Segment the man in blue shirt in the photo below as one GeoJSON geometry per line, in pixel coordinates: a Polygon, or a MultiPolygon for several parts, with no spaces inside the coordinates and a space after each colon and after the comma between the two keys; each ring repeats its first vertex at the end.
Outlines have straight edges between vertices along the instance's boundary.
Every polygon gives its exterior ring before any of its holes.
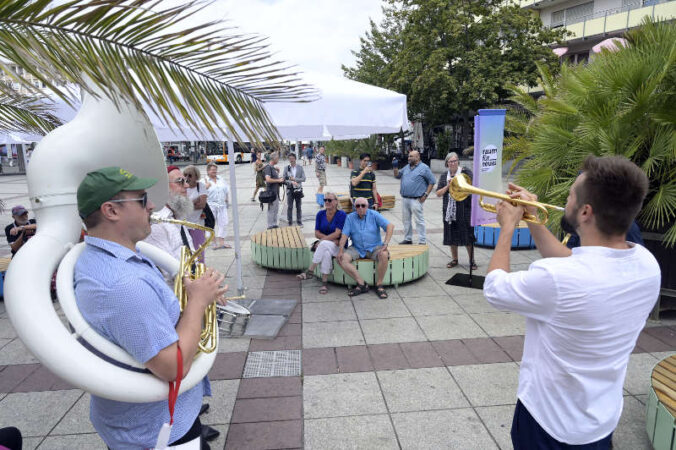
{"type": "Polygon", "coordinates": [[[404,240],[399,244],[412,244],[412,214],[415,214],[416,227],[419,237],[419,244],[426,245],[425,220],[423,210],[423,205],[429,194],[433,188],[436,181],[429,167],[425,163],[421,162],[420,153],[417,151],[410,151],[408,158],[409,164],[400,171],[394,167],[394,177],[401,180],[400,191],[402,198],[402,217],[404,225],[404,240]]]}
{"type": "Polygon", "coordinates": [[[368,291],[368,286],[351,261],[361,258],[367,258],[376,262],[377,270],[376,292],[379,298],[383,299],[387,298],[387,294],[382,285],[388,265],[389,257],[388,246],[394,230],[394,226],[378,212],[370,209],[368,200],[359,196],[355,201],[355,211],[348,215],[342,230],[337,259],[344,271],[357,282],[357,286],[347,293],[352,297],[368,291]],[[352,245],[346,251],[344,248],[348,238],[352,239],[352,245]],[[381,239],[380,228],[386,232],[384,243],[381,239]]]}
{"type": "MultiPolygon", "coordinates": [[[[107,167],[87,174],[77,190],[78,209],[88,231],[86,246],[75,266],[75,293],[80,312],[94,330],[129,353],[153,374],[164,381],[171,382],[177,378],[177,354],[180,346],[183,363],[182,374],[188,374],[197,350],[202,326],[202,317],[207,306],[222,296],[228,288],[219,288],[224,276],[210,269],[199,279],[192,281],[186,278],[184,282],[189,300],[182,314],[177,300],[156,266],[136,249],[136,243],[150,234],[150,215],[154,207],[145,190],[157,182],[153,179],[141,179],[118,167],[107,167]]],[[[154,448],[163,423],[169,423],[169,414],[166,401],[147,403],[129,403],[111,400],[91,395],[90,418],[95,428],[108,447],[116,449],[154,448]]],[[[203,395],[211,394],[206,376],[203,381],[180,395],[177,399],[169,443],[176,445],[200,439],[201,424],[198,417],[203,395]]]]}

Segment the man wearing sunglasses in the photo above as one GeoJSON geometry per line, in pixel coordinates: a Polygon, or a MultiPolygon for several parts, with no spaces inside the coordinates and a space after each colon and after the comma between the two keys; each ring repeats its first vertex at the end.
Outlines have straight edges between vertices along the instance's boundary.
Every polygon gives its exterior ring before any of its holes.
{"type": "MultiPolygon", "coordinates": [[[[94,330],[129,353],[155,376],[168,383],[176,379],[179,346],[183,361],[182,374],[188,373],[197,350],[204,311],[209,304],[221,299],[227,288],[219,288],[224,276],[210,269],[197,280],[184,279],[188,300],[186,307],[181,313],[177,299],[154,264],[136,249],[136,243],[150,235],[150,215],[154,207],[146,192],[157,180],[139,178],[120,167],[107,167],[87,174],[77,190],[78,209],[87,229],[86,246],[75,266],[75,292],[79,310],[94,330]]],[[[111,400],[91,395],[90,417],[96,430],[109,448],[154,448],[163,423],[169,423],[169,414],[166,401],[146,403],[130,403],[111,400]]],[[[207,377],[203,381],[179,396],[174,410],[174,421],[169,441],[173,445],[201,440],[201,424],[198,416],[204,395],[211,394],[207,377]]]]}

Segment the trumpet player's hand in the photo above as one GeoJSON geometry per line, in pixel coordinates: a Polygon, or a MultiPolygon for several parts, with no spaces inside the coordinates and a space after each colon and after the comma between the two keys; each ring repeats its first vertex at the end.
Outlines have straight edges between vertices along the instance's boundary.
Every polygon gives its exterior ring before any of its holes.
{"type": "Polygon", "coordinates": [[[188,303],[192,302],[200,305],[203,310],[210,304],[219,299],[227,290],[227,286],[220,288],[225,276],[212,269],[206,269],[205,273],[198,279],[192,280],[186,276],[183,281],[188,297],[188,303]]]}
{"type": "MultiPolygon", "coordinates": [[[[508,185],[509,191],[508,189],[507,193],[511,198],[516,199],[520,199],[533,202],[537,202],[538,196],[530,192],[524,188],[513,183],[509,183],[508,185]]],[[[523,206],[524,210],[528,213],[533,215],[537,215],[538,211],[536,207],[532,206],[523,206]]]]}
{"type": "Polygon", "coordinates": [[[512,229],[515,228],[523,216],[524,212],[524,208],[521,206],[516,206],[507,201],[501,201],[503,200],[497,202],[496,206],[497,216],[497,221],[503,229],[511,227],[512,229]]]}

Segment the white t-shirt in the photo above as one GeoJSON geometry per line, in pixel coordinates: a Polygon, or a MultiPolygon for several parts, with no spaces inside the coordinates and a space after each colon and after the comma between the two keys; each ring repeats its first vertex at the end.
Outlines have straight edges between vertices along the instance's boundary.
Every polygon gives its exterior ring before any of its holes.
{"type": "MultiPolygon", "coordinates": [[[[186,191],[188,198],[193,201],[202,195],[208,195],[207,191],[206,186],[203,181],[198,181],[198,185],[193,188],[187,188],[186,191]],[[198,191],[198,187],[199,185],[199,193],[198,191]]],[[[200,217],[202,213],[202,210],[193,210],[186,219],[187,221],[201,225],[204,225],[204,219],[200,217]]]]}
{"type": "Polygon", "coordinates": [[[641,245],[628,243],[632,248],[623,250],[594,246],[576,247],[570,257],[542,259],[531,264],[528,271],[508,273],[502,270],[494,270],[485,278],[484,293],[487,300],[498,309],[515,312],[526,317],[526,336],[519,378],[518,397],[541,427],[555,439],[571,445],[587,444],[604,438],[617,427],[623,404],[623,386],[629,357],[648,316],[658,297],[660,288],[660,269],[653,255],[641,245]]]}
{"type": "Polygon", "coordinates": [[[206,178],[204,179],[204,183],[209,182],[210,185],[207,191],[208,201],[209,205],[217,207],[226,205],[227,196],[229,192],[229,187],[224,178],[220,176],[217,176],[216,181],[206,178]]]}
{"type": "MultiPolygon", "coordinates": [[[[144,242],[151,244],[165,251],[170,254],[175,258],[180,260],[180,250],[184,243],[180,233],[181,226],[176,224],[164,223],[153,223],[151,226],[151,232],[149,236],[144,239],[144,242]]],[[[173,212],[166,206],[153,215],[166,219],[174,219],[173,212]]],[[[187,228],[184,228],[187,241],[191,250],[194,251],[194,245],[187,228]]],[[[162,270],[163,274],[168,281],[173,282],[173,277],[162,270]]]]}

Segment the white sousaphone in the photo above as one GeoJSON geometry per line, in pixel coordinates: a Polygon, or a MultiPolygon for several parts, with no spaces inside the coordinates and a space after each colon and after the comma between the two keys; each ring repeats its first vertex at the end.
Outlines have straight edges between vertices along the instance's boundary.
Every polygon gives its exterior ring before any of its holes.
{"type": "MultiPolygon", "coordinates": [[[[82,226],[77,210],[76,191],[86,173],[106,166],[120,166],[140,177],[158,178],[158,183],[149,190],[149,196],[155,205],[165,205],[168,192],[168,181],[164,159],[159,141],[149,121],[133,107],[121,101],[119,111],[109,98],[84,95],[81,109],[72,121],[46,135],[36,148],[27,171],[28,192],[38,226],[36,235],[27,242],[12,260],[5,278],[5,304],[10,319],[19,337],[36,358],[52,372],[75,386],[100,397],[125,402],[150,402],[168,399],[168,384],[149,373],[138,370],[143,367],[127,353],[92,330],[80,313],[75,302],[73,276],[75,263],[85,244],[78,244],[82,226]],[[54,309],[50,295],[50,280],[58,266],[57,290],[60,303],[73,332],[66,328],[54,309]],[[82,344],[81,339],[96,350],[92,351],[82,344]]],[[[208,373],[218,352],[198,354],[181,386],[181,393],[194,386],[208,373]]],[[[177,273],[179,262],[164,251],[142,242],[137,247],[158,265],[171,273],[177,273]]]]}

